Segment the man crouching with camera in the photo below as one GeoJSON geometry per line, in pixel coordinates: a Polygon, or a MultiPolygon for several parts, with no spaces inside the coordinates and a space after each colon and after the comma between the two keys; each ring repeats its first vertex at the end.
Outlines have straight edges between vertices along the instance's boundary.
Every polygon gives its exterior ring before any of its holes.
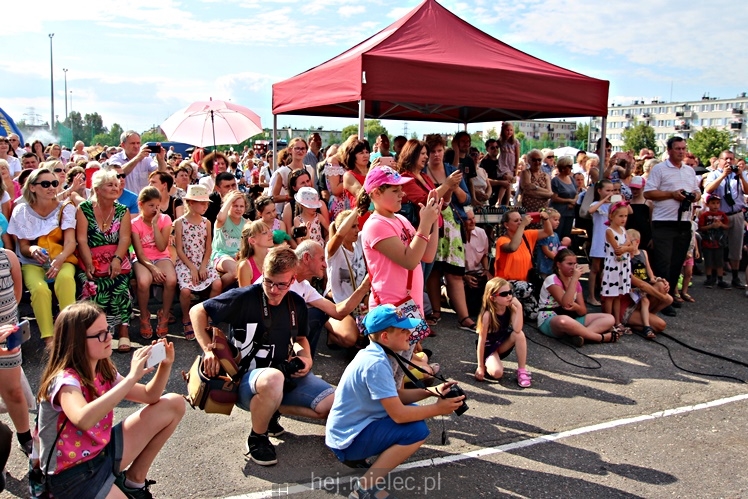
{"type": "Polygon", "coordinates": [[[464,405],[464,395],[454,396],[452,390],[461,392],[453,381],[426,389],[397,389],[392,368],[387,357],[387,350],[396,352],[408,349],[410,332],[420,321],[404,317],[393,305],[382,305],[371,310],[363,320],[371,342],[367,348],[359,352],[342,375],[326,425],[326,443],[341,462],[355,468],[369,468],[348,497],[356,499],[380,497],[388,494],[384,489],[389,472],[415,453],[430,433],[424,419],[457,411],[464,405]],[[439,397],[434,404],[418,405],[414,403],[430,396],[439,397]],[[379,455],[370,467],[366,459],[375,455],[379,455]]]}
{"type": "Polygon", "coordinates": [[[298,260],[293,250],[286,247],[270,249],[264,261],[262,283],[228,291],[193,307],[189,313],[197,339],[205,353],[203,363],[206,376],[217,376],[221,365],[212,351],[212,340],[206,330],[209,318],[214,324],[227,323],[232,326],[232,341],[242,357],[254,355],[249,370],[240,383],[238,407],[251,412],[252,429],[247,440],[247,452],[251,460],[266,467],[277,463],[276,451],[268,436],[277,437],[285,431],[278,421],[281,413],[319,419],[326,418],[332,405],[335,390],[329,384],[313,375],[311,369],[313,364],[307,339],[307,308],[303,298],[288,290],[294,279],[298,260]]]}

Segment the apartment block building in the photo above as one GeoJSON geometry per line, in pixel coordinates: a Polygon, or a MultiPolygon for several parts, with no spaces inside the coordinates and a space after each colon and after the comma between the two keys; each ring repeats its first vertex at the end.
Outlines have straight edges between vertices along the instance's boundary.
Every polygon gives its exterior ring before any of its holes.
{"type": "MultiPolygon", "coordinates": [[[[624,130],[640,123],[645,123],[654,128],[658,146],[664,151],[666,140],[674,134],[688,139],[694,133],[708,127],[730,131],[733,136],[736,149],[744,151],[748,145],[748,132],[746,128],[746,114],[748,114],[748,94],[743,93],[734,98],[723,99],[704,96],[701,100],[678,102],[666,102],[657,100],[645,101],[635,101],[630,105],[614,104],[608,108],[607,129],[606,135],[611,142],[614,151],[622,150],[624,130]]],[[[601,119],[597,118],[592,121],[592,142],[596,141],[600,135],[601,119]]]]}

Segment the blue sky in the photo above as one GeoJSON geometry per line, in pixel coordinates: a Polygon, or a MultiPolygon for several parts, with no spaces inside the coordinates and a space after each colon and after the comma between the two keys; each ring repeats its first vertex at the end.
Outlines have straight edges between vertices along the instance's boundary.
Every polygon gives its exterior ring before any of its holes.
{"type": "MultiPolygon", "coordinates": [[[[6,50],[0,64],[0,106],[17,121],[32,108],[46,122],[50,115],[49,33],[54,33],[55,114],[64,117],[64,68],[68,68],[68,97],[72,89],[72,109],[82,113],[99,112],[107,127],[117,121],[123,128],[141,130],[164,121],[171,114],[195,100],[228,99],[251,108],[262,117],[264,127],[272,126],[271,85],[320,64],[379,31],[420,3],[415,0],[357,2],[350,0],[73,0],[59,2],[33,0],[25,2],[6,2],[0,40],[6,50]]],[[[638,98],[668,100],[676,100],[698,99],[707,91],[712,97],[729,98],[748,90],[748,68],[745,45],[748,10],[738,0],[685,1],[513,0],[442,0],[441,4],[468,22],[512,46],[553,63],[611,83],[610,102],[627,103],[638,98]]],[[[278,126],[341,128],[355,120],[280,115],[278,126]]],[[[408,122],[408,132],[454,131],[458,125],[408,122]]],[[[385,121],[390,133],[403,133],[403,122],[385,121]]],[[[472,124],[468,130],[483,130],[486,125],[472,124]]]]}

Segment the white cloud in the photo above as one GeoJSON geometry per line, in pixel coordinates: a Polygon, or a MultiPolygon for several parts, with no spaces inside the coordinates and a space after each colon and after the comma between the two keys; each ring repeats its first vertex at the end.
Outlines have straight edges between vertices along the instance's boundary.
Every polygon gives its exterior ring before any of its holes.
{"type": "Polygon", "coordinates": [[[366,7],[362,5],[345,5],[338,8],[338,13],[341,17],[346,18],[350,17],[354,15],[362,14],[366,12],[366,7]]]}
{"type": "Polygon", "coordinates": [[[388,18],[398,20],[414,9],[411,7],[397,7],[390,10],[387,15],[388,18]]]}

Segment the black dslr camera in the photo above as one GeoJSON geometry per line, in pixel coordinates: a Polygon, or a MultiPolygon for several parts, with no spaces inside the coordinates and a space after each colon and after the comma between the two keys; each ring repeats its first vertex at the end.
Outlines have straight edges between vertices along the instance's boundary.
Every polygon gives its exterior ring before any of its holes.
{"type": "MultiPolygon", "coordinates": [[[[447,393],[440,395],[444,398],[454,398],[466,395],[462,389],[457,385],[452,385],[447,393]]],[[[461,406],[454,411],[456,415],[460,416],[470,408],[463,399],[461,406]]]]}
{"type": "Polygon", "coordinates": [[[684,190],[680,191],[684,198],[680,203],[679,212],[679,221],[680,219],[680,213],[684,213],[691,210],[691,204],[696,200],[696,196],[694,193],[684,190]]]}
{"type": "Polygon", "coordinates": [[[296,388],[296,384],[291,376],[305,368],[304,362],[299,357],[294,357],[289,360],[285,360],[274,367],[283,373],[285,379],[284,384],[284,393],[287,393],[296,388]]]}

